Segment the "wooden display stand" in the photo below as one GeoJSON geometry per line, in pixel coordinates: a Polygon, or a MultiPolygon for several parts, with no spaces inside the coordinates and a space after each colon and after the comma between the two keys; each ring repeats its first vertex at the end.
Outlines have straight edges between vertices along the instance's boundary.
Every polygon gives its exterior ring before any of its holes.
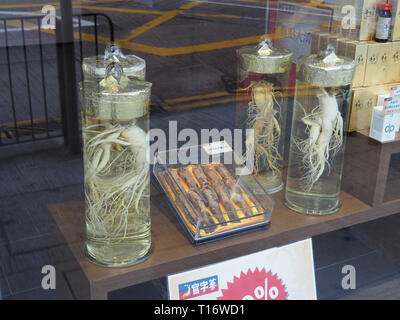
{"type": "Polygon", "coordinates": [[[317,235],[400,212],[400,198],[384,202],[386,185],[391,155],[400,151],[400,139],[391,143],[381,144],[371,139],[363,132],[348,135],[343,178],[343,190],[340,196],[342,206],[339,212],[328,216],[318,217],[298,214],[285,207],[282,201],[283,191],[272,196],[275,202],[270,228],[251,232],[194,247],[185,236],[175,216],[167,204],[166,196],[152,185],[151,194],[152,237],[154,246],[154,251],[148,260],[135,266],[123,268],[103,268],[89,262],[84,256],[85,227],[84,218],[84,200],[78,200],[49,206],[50,211],[74,254],[86,278],[86,284],[79,283],[79,292],[82,293],[82,284],[87,286],[85,298],[98,299],[107,299],[109,292],[176,273],[248,254],[269,248],[286,244],[317,235]]]}
{"type": "MultiPolygon", "coordinates": [[[[349,194],[342,192],[341,197],[342,206],[339,212],[329,216],[317,217],[302,215],[289,210],[282,203],[282,192],[274,195],[275,205],[269,229],[256,231],[194,247],[184,235],[177,220],[171,211],[166,209],[166,199],[164,195],[156,192],[153,188],[151,213],[152,219],[152,235],[154,246],[154,251],[149,259],[142,263],[131,267],[123,268],[104,268],[95,265],[86,260],[83,253],[85,234],[84,211],[84,201],[80,200],[49,206],[50,211],[72,250],[84,273],[87,280],[88,293],[86,298],[95,299],[107,299],[108,292],[166,276],[171,274],[237,257],[269,248],[286,244],[317,235],[399,212],[400,201],[377,207],[372,208],[349,194]]],[[[77,290],[82,290],[82,282],[77,290]]]]}

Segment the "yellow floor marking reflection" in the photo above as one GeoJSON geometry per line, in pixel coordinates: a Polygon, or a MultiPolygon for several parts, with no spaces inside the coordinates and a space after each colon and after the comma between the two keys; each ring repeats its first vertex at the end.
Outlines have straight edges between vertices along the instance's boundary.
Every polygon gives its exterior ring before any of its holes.
{"type": "Polygon", "coordinates": [[[129,13],[140,14],[157,15],[161,15],[167,13],[164,11],[155,10],[139,9],[118,8],[102,7],[95,6],[89,5],[84,5],[74,4],[73,7],[74,8],[90,10],[107,11],[112,12],[129,13]]]}
{"type": "Polygon", "coordinates": [[[167,99],[163,101],[168,104],[174,104],[191,101],[197,100],[214,98],[219,97],[230,95],[228,92],[224,91],[220,92],[214,92],[206,94],[190,96],[188,97],[183,97],[171,99],[167,99]]]}
{"type": "Polygon", "coordinates": [[[228,98],[212,99],[213,100],[197,101],[192,103],[176,105],[177,106],[164,107],[168,111],[181,111],[186,110],[203,107],[219,104],[238,101],[236,97],[226,97],[228,98]]]}
{"type": "Polygon", "coordinates": [[[202,2],[197,1],[193,1],[179,7],[178,10],[171,11],[166,12],[159,17],[152,20],[139,27],[135,28],[132,32],[120,39],[123,41],[131,40],[144,33],[166,22],[171,20],[176,17],[178,13],[183,13],[179,10],[188,10],[192,8],[201,4],[202,2]]]}
{"type": "Polygon", "coordinates": [[[131,40],[144,33],[170,20],[171,20],[176,17],[177,13],[178,12],[172,11],[170,11],[152,20],[135,29],[130,33],[121,38],[122,41],[127,41],[131,40]]]}
{"type": "MultiPolygon", "coordinates": [[[[45,2],[41,3],[36,3],[16,4],[0,4],[0,9],[10,9],[27,8],[42,7],[48,5],[58,6],[61,3],[57,2],[45,2]]],[[[98,4],[103,4],[121,2],[127,2],[132,0],[105,0],[103,1],[98,1],[98,4]]],[[[72,3],[73,5],[78,4],[97,4],[97,2],[89,1],[73,1],[72,3]]]]}
{"type": "Polygon", "coordinates": [[[179,7],[179,9],[184,10],[188,10],[203,3],[202,1],[192,1],[179,7]]]}
{"type": "Polygon", "coordinates": [[[130,50],[147,53],[160,56],[169,56],[189,54],[229,48],[241,46],[258,43],[263,35],[256,35],[258,36],[253,36],[234,39],[230,40],[220,41],[194,45],[171,48],[159,47],[151,46],[133,42],[116,40],[116,44],[123,48],[130,50]]]}

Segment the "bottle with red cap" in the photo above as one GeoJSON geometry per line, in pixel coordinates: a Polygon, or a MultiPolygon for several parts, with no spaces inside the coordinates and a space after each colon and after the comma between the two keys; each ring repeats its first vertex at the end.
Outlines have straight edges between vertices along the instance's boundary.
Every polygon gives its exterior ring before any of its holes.
{"type": "Polygon", "coordinates": [[[392,5],[387,3],[383,3],[385,4],[382,4],[378,13],[378,17],[377,26],[376,30],[375,41],[380,42],[387,42],[389,38],[390,33],[391,21],[392,16],[391,13],[392,5]]]}

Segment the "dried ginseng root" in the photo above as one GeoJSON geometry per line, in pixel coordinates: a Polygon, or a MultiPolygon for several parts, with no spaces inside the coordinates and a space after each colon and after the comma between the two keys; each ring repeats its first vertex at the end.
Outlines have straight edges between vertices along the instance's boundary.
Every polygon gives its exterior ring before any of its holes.
{"type": "Polygon", "coordinates": [[[206,176],[205,175],[201,167],[199,166],[198,166],[193,169],[193,173],[199,182],[201,186],[201,191],[203,195],[207,202],[207,204],[210,208],[215,217],[221,225],[226,225],[226,221],[220,208],[218,200],[218,196],[212,187],[210,186],[206,176]]]}
{"type": "Polygon", "coordinates": [[[205,175],[201,166],[195,166],[193,170],[193,174],[194,174],[196,178],[199,182],[201,186],[201,187],[205,187],[210,184],[209,183],[206,176],[205,175]]]}
{"type": "Polygon", "coordinates": [[[189,188],[191,190],[197,193],[204,202],[205,200],[199,189],[199,186],[195,179],[193,177],[189,170],[188,171],[186,167],[185,167],[178,169],[178,171],[179,175],[187,185],[189,188]]]}
{"type": "Polygon", "coordinates": [[[240,194],[242,191],[242,189],[238,185],[235,180],[227,169],[221,164],[218,163],[213,166],[222,178],[225,183],[229,189],[233,190],[232,191],[240,194]]]}
{"type": "Polygon", "coordinates": [[[185,190],[180,178],[176,170],[169,170],[170,173],[173,178],[174,179],[170,179],[170,181],[178,196],[180,201],[181,201],[184,211],[184,212],[188,214],[186,215],[192,225],[196,226],[198,220],[198,216],[197,214],[190,205],[186,199],[185,195],[183,194],[184,190],[185,190]]]}
{"type": "Polygon", "coordinates": [[[226,221],[224,217],[218,202],[218,197],[214,190],[210,187],[202,188],[202,192],[204,196],[207,200],[209,206],[214,216],[218,221],[220,223],[223,225],[226,225],[226,221]]]}
{"type": "Polygon", "coordinates": [[[236,213],[236,209],[234,207],[230,202],[230,199],[229,194],[220,178],[217,173],[205,166],[204,165],[203,169],[209,181],[214,188],[217,194],[220,201],[223,205],[226,210],[230,220],[236,220],[239,218],[236,213]]]}
{"type": "Polygon", "coordinates": [[[246,216],[250,216],[253,214],[252,213],[244,199],[242,195],[243,190],[242,189],[238,184],[231,174],[223,165],[218,163],[218,164],[213,165],[217,171],[222,177],[225,184],[228,188],[230,191],[230,197],[241,209],[245,214],[246,216]]]}
{"type": "Polygon", "coordinates": [[[207,233],[212,232],[216,229],[215,223],[211,216],[207,210],[207,208],[200,196],[194,191],[189,189],[188,194],[189,198],[195,208],[198,209],[203,220],[203,224],[202,224],[204,228],[207,233]]]}
{"type": "Polygon", "coordinates": [[[194,190],[198,188],[198,184],[197,183],[189,171],[185,168],[180,168],[179,170],[179,174],[180,176],[186,183],[190,189],[194,190]]]}
{"type": "Polygon", "coordinates": [[[235,207],[231,204],[226,188],[222,183],[214,186],[216,192],[221,202],[226,210],[228,215],[230,218],[231,219],[237,219],[236,211],[235,207]]]}
{"type": "MultiPolygon", "coordinates": [[[[210,225],[215,223],[207,209],[207,205],[210,207],[212,212],[222,217],[222,213],[219,207],[218,202],[213,201],[212,194],[211,196],[210,192],[205,193],[200,191],[198,184],[192,175],[190,171],[185,168],[179,168],[179,175],[185,182],[189,188],[188,194],[192,196],[190,196],[191,201],[196,208],[200,211],[201,215],[204,219],[204,221],[208,221],[210,225]]],[[[225,222],[223,221],[217,220],[220,222],[225,222]]]]}

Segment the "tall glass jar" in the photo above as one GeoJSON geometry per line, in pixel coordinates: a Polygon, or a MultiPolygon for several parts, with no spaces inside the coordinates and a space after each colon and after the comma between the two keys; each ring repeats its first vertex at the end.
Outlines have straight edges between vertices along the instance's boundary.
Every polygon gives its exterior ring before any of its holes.
{"type": "Polygon", "coordinates": [[[351,95],[351,86],[355,64],[353,60],[337,56],[332,46],[328,45],[327,49],[319,53],[301,57],[297,60],[296,87],[291,133],[288,168],[285,196],[285,203],[290,209],[302,213],[314,215],[326,215],[338,211],[340,207],[339,197],[344,156],[345,139],[351,95]]]}
{"type": "Polygon", "coordinates": [[[114,267],[130,265],[142,261],[149,256],[152,246],[150,228],[150,190],[147,133],[149,129],[149,104],[151,84],[138,78],[144,78],[145,64],[143,60],[135,56],[123,56],[116,46],[107,47],[105,57],[97,56],[84,59],[83,65],[84,79],[81,85],[83,146],[87,242],[86,240],[86,256],[92,262],[101,266],[114,267]]]}
{"type": "Polygon", "coordinates": [[[244,47],[237,50],[238,62],[238,80],[239,86],[237,118],[237,127],[244,129],[250,129],[244,140],[244,155],[247,163],[251,165],[253,174],[267,193],[272,194],[283,189],[282,164],[284,149],[286,118],[286,113],[288,93],[289,72],[291,68],[293,53],[289,50],[273,47],[271,40],[266,39],[257,45],[244,47]]]}

